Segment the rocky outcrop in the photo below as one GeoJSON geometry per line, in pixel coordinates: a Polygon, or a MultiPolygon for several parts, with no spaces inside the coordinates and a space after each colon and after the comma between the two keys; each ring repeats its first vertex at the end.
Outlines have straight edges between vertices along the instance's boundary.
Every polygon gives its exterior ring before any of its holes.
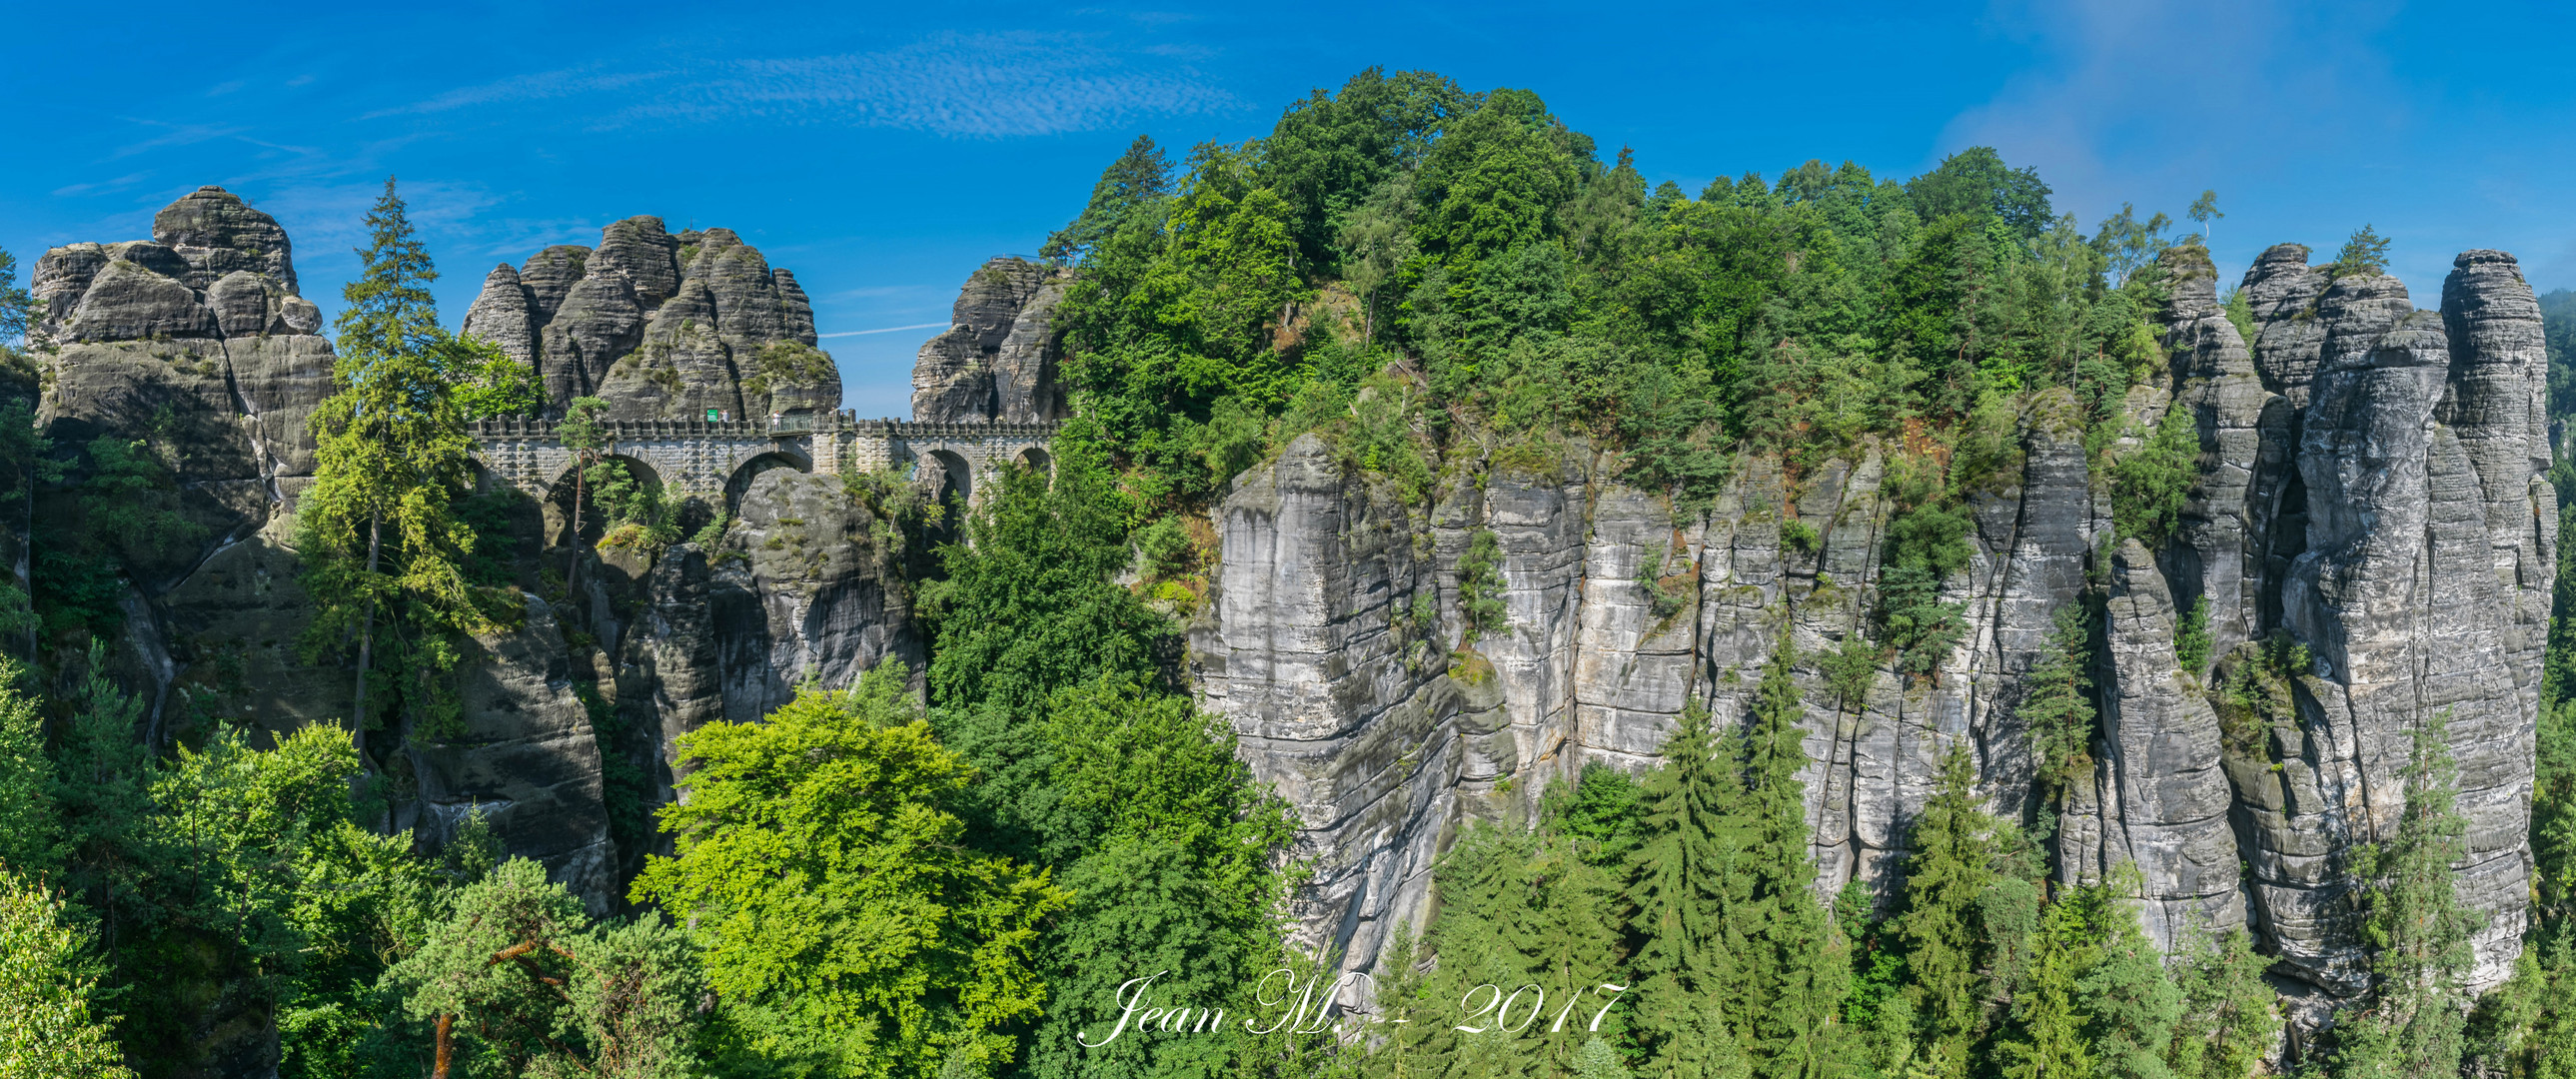
{"type": "Polygon", "coordinates": [[[659,218],[640,216],[611,223],[596,248],[565,245],[546,248],[515,269],[504,263],[489,273],[464,322],[464,330],[537,367],[553,413],[578,396],[601,396],[616,419],[701,418],[711,411],[729,417],[811,413],[838,407],[841,391],[837,369],[818,345],[810,302],[791,274],[770,268],[759,252],[723,228],[668,233],[659,218]]]}
{"type": "Polygon", "coordinates": [[[1016,257],[1001,256],[987,262],[968,278],[953,309],[952,328],[922,346],[914,368],[913,419],[925,422],[1036,422],[1058,419],[1069,413],[1057,368],[1061,358],[1061,335],[1051,327],[1051,316],[1070,282],[1063,273],[1016,257]]]}
{"type": "MultiPolygon", "coordinates": [[[[207,186],[158,213],[152,241],[55,247],[37,262],[40,314],[30,336],[50,375],[36,418],[61,454],[100,439],[141,440],[173,470],[178,512],[205,528],[203,541],[130,557],[123,662],[152,706],[147,736],[168,742],[171,687],[271,733],[345,719],[353,702],[350,672],[336,662],[307,663],[300,652],[312,612],[294,545],[292,503],[316,468],[310,415],[329,392],[334,355],[315,306],[297,295],[289,242],[275,220],[222,189],[207,186]]],[[[602,909],[617,895],[600,797],[600,760],[586,712],[570,691],[567,648],[550,607],[532,603],[525,627],[481,642],[487,655],[462,667],[464,732],[414,738],[408,755],[378,762],[415,780],[398,811],[436,842],[469,806],[492,811],[510,852],[538,858],[602,909]]]]}
{"type": "Polygon", "coordinates": [[[53,375],[36,417],[58,448],[83,446],[101,437],[147,441],[174,467],[187,514],[208,528],[204,542],[147,571],[137,584],[156,597],[215,550],[253,536],[283,504],[290,478],[310,474],[314,444],[306,421],[327,390],[332,353],[316,306],[296,294],[290,244],[276,221],[220,188],[208,186],[179,199],[155,216],[153,240],[55,247],[40,258],[33,277],[39,312],[29,337],[53,375]]]}
{"type": "Polygon", "coordinates": [[[480,653],[461,663],[462,729],[406,738],[405,752],[419,791],[396,824],[416,827],[422,840],[443,846],[471,814],[483,814],[512,854],[545,862],[551,878],[581,895],[594,914],[608,912],[621,896],[605,807],[601,750],[585,706],[572,689],[569,651],[551,606],[532,593],[525,596],[524,619],[515,629],[476,638],[480,653]]]}
{"type": "MultiPolygon", "coordinates": [[[[1216,516],[1224,552],[1212,599],[1190,636],[1201,701],[1234,721],[1245,758],[1296,807],[1315,877],[1299,894],[1305,937],[1365,969],[1395,924],[1427,917],[1429,865],[1468,822],[1526,819],[1538,790],[1594,761],[1644,767],[1696,697],[1719,722],[1743,722],[1762,664],[1786,647],[1806,705],[1809,816],[1822,890],[1859,878],[1885,893],[1901,873],[1906,829],[1945,751],[1967,746],[1994,808],[2034,825],[2050,813],[2059,868],[2072,880],[2136,879],[2155,940],[2247,924],[2290,984],[2329,1002],[2357,991],[2360,968],[2341,855],[2392,827],[2403,798],[2397,777],[2416,729],[2444,716],[2472,830],[2460,894],[2485,914],[2474,981],[2491,986],[2509,972],[2528,904],[2524,832],[2539,659],[2556,556],[2536,306],[2509,255],[2462,254],[2438,315],[2414,312],[2400,282],[2380,274],[2327,280],[2294,244],[2268,250],[2243,283],[2258,331],[2251,349],[2217,302],[2214,268],[2198,246],[2167,252],[2160,328],[2170,367],[2127,400],[2133,451],[2170,409],[2184,409],[2200,439],[2199,469],[2174,536],[2153,548],[2113,534],[2105,479],[2088,465],[2078,407],[2062,390],[2035,395],[2021,421],[2018,451],[1968,497],[1974,557],[1942,590],[1963,609],[1967,638],[1932,677],[1909,684],[1882,662],[1856,685],[1834,685],[1822,658],[1869,634],[1893,468],[1916,467],[1876,449],[1788,473],[1752,457],[1705,516],[1676,515],[1660,496],[1610,481],[1612,464],[1579,449],[1541,476],[1478,467],[1426,503],[1410,503],[1313,434],[1239,478],[1216,516]],[[2089,578],[2101,583],[2095,777],[2038,806],[2020,687],[2062,608],[2083,602],[2089,578]],[[1457,560],[1480,530],[1497,538],[1508,625],[1458,652],[1457,560]],[[2185,670],[2176,647],[2193,606],[2204,605],[2215,661],[2185,670]],[[2259,672],[2280,711],[2245,713],[2224,683],[2259,672]]],[[[986,377],[1022,284],[1006,274],[969,283],[954,329],[924,349],[916,410],[990,415],[986,377]]]]}
{"type": "Polygon", "coordinates": [[[741,517],[727,539],[727,568],[717,583],[755,598],[755,617],[719,626],[725,686],[725,717],[737,721],[751,721],[791,699],[795,685],[810,680],[829,687],[852,686],[865,671],[892,657],[919,671],[925,658],[910,629],[910,595],[898,579],[900,539],[878,516],[849,494],[841,477],[774,467],[752,478],[741,499],[741,517]]]}

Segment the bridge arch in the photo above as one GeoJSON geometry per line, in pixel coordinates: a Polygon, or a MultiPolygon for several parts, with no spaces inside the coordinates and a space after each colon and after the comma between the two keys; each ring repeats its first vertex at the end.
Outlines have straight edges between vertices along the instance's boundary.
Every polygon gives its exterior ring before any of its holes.
{"type": "Polygon", "coordinates": [[[920,450],[917,455],[913,478],[935,502],[947,503],[952,499],[961,507],[970,503],[974,492],[973,468],[963,455],[954,450],[942,448],[920,450]]]}
{"type": "Polygon", "coordinates": [[[813,471],[813,461],[805,455],[788,448],[774,448],[751,456],[734,466],[722,492],[725,508],[729,513],[737,510],[741,499],[755,479],[762,473],[781,468],[786,468],[809,473],[813,471]]]}
{"type": "Polygon", "coordinates": [[[1048,449],[1043,446],[1032,445],[1023,449],[1012,458],[1012,464],[1053,475],[1054,462],[1048,449]]]}
{"type": "MultiPolygon", "coordinates": [[[[595,490],[585,483],[576,482],[575,472],[581,462],[575,458],[556,471],[547,484],[542,499],[545,517],[545,533],[549,547],[569,541],[568,531],[572,523],[574,500],[577,496],[591,503],[580,512],[581,541],[594,544],[605,535],[606,514],[598,507],[595,490]]],[[[662,469],[647,457],[626,453],[610,452],[601,455],[601,459],[624,464],[635,479],[647,489],[657,494],[663,493],[667,486],[662,469]]]]}

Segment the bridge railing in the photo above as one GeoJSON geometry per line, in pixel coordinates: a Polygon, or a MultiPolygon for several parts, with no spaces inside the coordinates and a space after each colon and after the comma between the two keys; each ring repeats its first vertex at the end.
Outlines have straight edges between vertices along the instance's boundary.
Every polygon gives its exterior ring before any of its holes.
{"type": "MultiPolygon", "coordinates": [[[[624,419],[599,421],[599,428],[612,440],[715,439],[751,439],[847,431],[862,437],[888,437],[914,440],[995,438],[1041,440],[1052,438],[1061,427],[1061,422],[917,422],[887,418],[861,419],[847,410],[832,413],[785,415],[780,417],[707,421],[703,419],[624,419]]],[[[473,421],[471,432],[478,440],[494,441],[513,439],[552,441],[559,437],[559,420],[513,417],[473,421]]]]}

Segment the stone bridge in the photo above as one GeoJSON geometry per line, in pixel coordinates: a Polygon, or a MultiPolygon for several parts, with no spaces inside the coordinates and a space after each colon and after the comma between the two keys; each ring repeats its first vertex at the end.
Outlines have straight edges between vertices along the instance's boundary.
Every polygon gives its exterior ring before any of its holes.
{"type": "MultiPolygon", "coordinates": [[[[1047,445],[1059,427],[1058,423],[948,422],[921,423],[886,419],[860,419],[850,412],[791,416],[766,420],[603,420],[609,443],[602,452],[640,466],[665,490],[693,495],[731,510],[754,476],[770,468],[789,467],[804,471],[855,472],[897,468],[937,496],[973,500],[997,468],[1010,464],[1052,467],[1047,445]]],[[[475,422],[476,459],[491,478],[545,501],[569,475],[575,456],[559,439],[557,420],[501,419],[475,422]]]]}

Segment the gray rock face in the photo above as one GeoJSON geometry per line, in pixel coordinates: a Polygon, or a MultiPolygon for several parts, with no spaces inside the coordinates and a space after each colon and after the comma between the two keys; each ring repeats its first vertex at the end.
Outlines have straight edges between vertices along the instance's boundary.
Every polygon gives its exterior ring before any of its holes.
{"type": "Polygon", "coordinates": [[[461,665],[464,731],[457,738],[409,739],[405,747],[420,788],[411,823],[440,845],[452,838],[469,813],[485,813],[510,853],[546,863],[550,878],[571,888],[595,914],[607,912],[617,900],[616,859],[604,806],[600,749],[583,703],[572,692],[568,653],[550,606],[532,594],[526,596],[526,621],[519,630],[476,640],[484,653],[461,665]]]}
{"type": "MultiPolygon", "coordinates": [[[[130,652],[141,657],[153,700],[175,682],[224,702],[225,711],[276,733],[347,716],[353,690],[348,670],[336,664],[308,665],[296,653],[312,607],[300,586],[289,505],[315,469],[309,417],[329,392],[333,352],[314,304],[296,295],[286,235],[274,220],[218,189],[205,187],[159,213],[151,242],[70,245],[46,252],[33,276],[43,298],[33,341],[52,374],[36,419],[58,446],[83,445],[96,438],[151,439],[172,454],[181,512],[209,529],[204,543],[137,568],[126,606],[130,652]]],[[[549,610],[536,603],[523,630],[482,641],[487,656],[464,667],[467,738],[419,750],[407,763],[420,782],[420,798],[399,811],[442,841],[468,805],[485,807],[512,852],[539,858],[601,910],[617,892],[600,795],[600,758],[585,710],[570,692],[567,648],[549,610]]]]}
{"type": "MultiPolygon", "coordinates": [[[[2253,350],[2216,302],[2215,270],[2198,247],[2167,252],[2162,337],[2173,366],[2125,404],[2143,431],[2183,407],[2200,433],[2199,471],[2174,538],[2156,549],[2112,540],[2106,482],[2089,471],[2076,402],[2061,390],[2036,396],[2022,422],[2021,459],[1970,497],[1975,555],[1942,596],[1964,606],[1967,638],[1933,678],[1908,686],[1883,663],[1845,700],[1822,674],[1821,657],[1867,631],[1887,518],[1882,450],[1806,467],[1793,485],[1773,461],[1751,457],[1703,521],[1676,521],[1659,496],[1612,483],[1586,450],[1546,477],[1491,471],[1415,506],[1312,435],[1239,478],[1218,514],[1223,567],[1190,644],[1201,702],[1234,721],[1245,758],[1295,806],[1316,876],[1297,894],[1304,936],[1366,969],[1393,925],[1429,913],[1428,865],[1471,821],[1526,821],[1534,792],[1591,761],[1646,767],[1694,695],[1722,722],[1742,722],[1761,667],[1786,634],[1807,711],[1806,791],[1822,890],[1859,878],[1886,890],[1901,873],[1905,821],[1921,806],[1942,753],[1964,743],[1998,812],[2034,815],[2030,732],[2015,712],[2058,609],[2079,601],[2091,573],[2107,586],[2094,776],[2056,803],[2060,868],[2072,879],[2101,879],[2124,861],[2138,867],[2147,926],[2159,942],[2243,923],[2318,1000],[2348,996],[2362,985],[2341,855],[2393,827],[2403,800],[2397,777],[2418,726],[2445,715],[2472,835],[2459,889],[2489,919],[2477,939],[2479,986],[2508,974],[2527,913],[2526,823],[2538,670],[2556,555],[2536,303],[2508,255],[2462,254],[2439,315],[2417,312],[2394,277],[2358,275],[2328,284],[2294,244],[2268,250],[2245,280],[2258,328],[2253,350]],[[1455,666],[1457,559],[1480,528],[1500,541],[1508,624],[1455,666]],[[2221,680],[2250,667],[2273,639],[2308,649],[2314,668],[2275,676],[2284,714],[2221,722],[2221,680]],[[2175,650],[2184,611],[2205,601],[2216,669],[2182,670],[2175,650]]],[[[925,348],[915,379],[918,415],[991,416],[991,371],[1029,286],[1007,268],[968,285],[954,329],[925,348]]]]}
{"type": "Polygon", "coordinates": [[[709,410],[735,418],[773,413],[800,414],[837,408],[842,394],[837,369],[818,345],[807,295],[784,270],[773,270],[758,252],[726,228],[668,234],[659,218],[642,216],[611,223],[597,249],[566,245],[546,248],[514,271],[505,265],[492,271],[464,321],[466,331],[536,365],[555,414],[577,396],[598,396],[610,401],[609,417],[620,419],[702,418],[709,410]]]}
{"type": "Polygon", "coordinates": [[[503,262],[487,274],[480,293],[471,305],[460,330],[464,335],[485,340],[519,362],[535,364],[537,352],[537,319],[534,303],[517,270],[503,262]]]}
{"type": "Polygon", "coordinates": [[[217,320],[195,291],[182,281],[162,274],[126,256],[109,260],[90,281],[77,308],[58,336],[69,341],[97,342],[165,338],[215,337],[220,333],[217,320]]]}
{"type": "Polygon", "coordinates": [[[154,242],[172,248],[191,268],[189,284],[200,290],[229,273],[250,272],[276,282],[289,295],[298,290],[288,235],[272,217],[251,207],[219,186],[207,185],[163,208],[154,217],[152,235],[154,242]]]}
{"type": "MultiPolygon", "coordinates": [[[[878,533],[879,519],[851,497],[838,475],[806,473],[783,467],[760,472],[744,489],[738,526],[726,536],[727,550],[737,553],[712,587],[754,596],[757,608],[719,624],[727,719],[747,722],[788,701],[797,683],[810,677],[829,687],[846,687],[886,658],[899,659],[919,671],[925,658],[910,628],[910,597],[897,580],[898,541],[878,533]]],[[[718,610],[740,609],[719,598],[718,610]]]]}
{"type": "Polygon", "coordinates": [[[2246,918],[2238,886],[2237,853],[2228,815],[2233,796],[2220,766],[2220,727],[2197,672],[2182,671],[2173,649],[2179,612],[2151,555],[2134,539],[2124,541],[2114,554],[2108,613],[2110,683],[2102,701],[2104,839],[2101,864],[2081,867],[2083,877],[2105,875],[2119,859],[2135,863],[2142,874],[2147,928],[2161,948],[2192,930],[2241,926],[2246,918]]]}
{"type": "Polygon", "coordinates": [[[1051,315],[1070,280],[1037,264],[1004,255],[989,261],[968,278],[953,309],[953,328],[923,345],[914,368],[913,418],[918,421],[978,421],[1035,422],[1060,418],[1067,413],[1057,368],[1061,355],[1061,337],[1050,326],[1051,315]]]}

